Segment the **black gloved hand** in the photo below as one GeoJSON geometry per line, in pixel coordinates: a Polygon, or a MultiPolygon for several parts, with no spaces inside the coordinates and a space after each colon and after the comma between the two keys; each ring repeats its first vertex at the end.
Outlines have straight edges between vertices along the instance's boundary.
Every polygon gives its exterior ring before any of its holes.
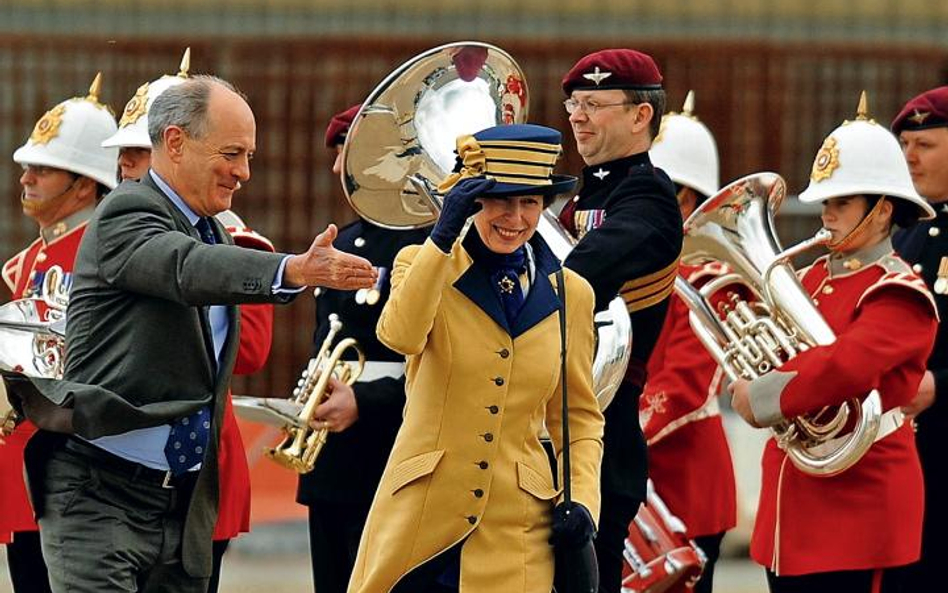
{"type": "Polygon", "coordinates": [[[430,235],[433,242],[445,253],[450,253],[453,243],[458,237],[467,219],[481,209],[481,205],[474,200],[483,193],[491,189],[496,183],[495,179],[484,177],[471,177],[459,180],[444,198],[441,214],[430,235]]]}
{"type": "Polygon", "coordinates": [[[559,503],[553,510],[551,544],[556,547],[564,547],[570,549],[579,549],[592,539],[596,532],[595,524],[589,511],[580,503],[572,502],[568,507],[566,503],[559,503]]]}

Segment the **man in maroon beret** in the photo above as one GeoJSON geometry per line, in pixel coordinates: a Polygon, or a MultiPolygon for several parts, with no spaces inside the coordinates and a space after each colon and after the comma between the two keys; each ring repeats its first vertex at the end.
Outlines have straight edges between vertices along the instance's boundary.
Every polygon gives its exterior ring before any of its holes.
{"type": "MultiPolygon", "coordinates": [[[[355,338],[368,359],[359,380],[351,387],[341,383],[335,384],[328,400],[315,409],[314,421],[331,432],[312,472],[301,476],[296,501],[308,507],[310,549],[315,592],[324,593],[345,593],[356,556],[365,520],[399,427],[405,402],[404,357],[379,343],[375,328],[389,293],[389,273],[397,253],[407,245],[424,243],[429,229],[397,231],[382,228],[360,219],[340,229],[334,245],[339,250],[360,255],[379,267],[379,281],[374,288],[355,291],[319,289],[316,300],[316,329],[314,335],[314,354],[324,340],[330,327],[329,316],[335,313],[344,324],[336,342],[347,337],[355,338]]],[[[326,130],[325,145],[336,154],[332,170],[337,177],[343,171],[342,151],[351,125],[362,105],[355,105],[333,117],[326,130]]]]}
{"type": "Polygon", "coordinates": [[[891,129],[899,137],[915,188],[937,211],[935,220],[922,221],[894,236],[893,242],[896,249],[924,279],[935,298],[941,320],[934,348],[928,360],[927,369],[914,400],[904,411],[915,420],[917,445],[925,480],[925,506],[921,560],[905,569],[907,591],[930,590],[933,584],[943,580],[942,563],[948,555],[948,504],[948,457],[946,453],[948,429],[948,322],[948,261],[948,86],[942,86],[922,93],[909,101],[892,122],[891,129]]]}
{"type": "Polygon", "coordinates": [[[639,398],[646,379],[646,365],[662,328],[677,271],[682,241],[682,222],[673,184],[665,173],[653,167],[647,155],[665,108],[662,75],[651,56],[631,49],[607,49],[585,56],[563,77],[564,101],[578,150],[585,163],[581,192],[563,208],[559,220],[579,241],[564,263],[585,277],[595,290],[597,312],[605,309],[617,294],[623,297],[631,320],[634,338],[626,378],[605,413],[604,453],[601,476],[602,508],[596,546],[599,563],[601,592],[616,593],[621,587],[622,553],[628,526],[646,495],[646,446],[638,420],[639,398]]]}

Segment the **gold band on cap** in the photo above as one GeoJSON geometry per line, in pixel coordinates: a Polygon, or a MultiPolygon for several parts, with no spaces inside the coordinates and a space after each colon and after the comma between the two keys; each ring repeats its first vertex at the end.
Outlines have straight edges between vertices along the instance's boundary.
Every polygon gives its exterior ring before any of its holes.
{"type": "Polygon", "coordinates": [[[439,191],[447,192],[459,181],[464,178],[485,175],[502,183],[511,183],[530,186],[546,186],[552,184],[551,176],[555,163],[561,152],[561,146],[539,142],[504,140],[494,140],[478,142],[473,136],[462,136],[457,139],[458,154],[462,162],[461,170],[448,176],[439,186],[439,191]]]}

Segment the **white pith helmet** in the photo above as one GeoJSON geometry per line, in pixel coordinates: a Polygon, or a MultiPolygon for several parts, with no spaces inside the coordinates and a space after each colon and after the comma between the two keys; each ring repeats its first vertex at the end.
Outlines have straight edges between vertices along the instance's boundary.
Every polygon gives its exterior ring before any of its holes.
{"type": "Polygon", "coordinates": [[[865,91],[862,92],[854,121],[846,120],[826,137],[813,162],[809,185],[799,196],[801,202],[818,203],[834,197],[875,194],[896,198],[913,203],[919,209],[919,218],[923,220],[935,218],[935,212],[915,190],[907,165],[898,140],[888,129],[869,118],[865,91]]]}
{"type": "Polygon", "coordinates": [[[716,143],[709,129],[693,115],[694,105],[694,91],[688,91],[681,113],[671,112],[663,116],[659,133],[654,140],[649,151],[650,159],[655,166],[665,171],[674,182],[692,188],[708,197],[719,191],[719,158],[716,143]]]}
{"type": "Polygon", "coordinates": [[[45,113],[37,122],[27,142],[13,153],[13,159],[17,164],[53,167],[91,178],[111,189],[117,185],[116,177],[118,150],[114,148],[104,148],[101,144],[104,139],[115,133],[117,128],[114,116],[108,107],[99,102],[98,97],[101,84],[101,73],[97,73],[86,97],[75,97],[62,102],[45,113]]]}
{"type": "Polygon", "coordinates": [[[134,147],[151,149],[152,145],[148,131],[148,111],[156,98],[166,90],[183,82],[188,78],[190,65],[190,48],[186,48],[180,64],[178,75],[164,75],[153,81],[142,84],[126,105],[121,118],[118,131],[101,144],[105,147],[134,147]]]}

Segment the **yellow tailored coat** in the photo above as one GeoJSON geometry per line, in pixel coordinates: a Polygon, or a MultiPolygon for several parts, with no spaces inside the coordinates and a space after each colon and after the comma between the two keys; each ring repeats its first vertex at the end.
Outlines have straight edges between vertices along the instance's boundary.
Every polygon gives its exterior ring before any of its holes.
{"type": "MultiPolygon", "coordinates": [[[[553,579],[553,551],[549,543],[552,508],[558,496],[549,462],[539,438],[546,424],[557,452],[561,451],[561,407],[559,314],[554,271],[561,266],[538,234],[532,240],[536,274],[515,327],[508,328],[500,302],[483,267],[473,265],[467,243],[479,239],[473,227],[464,242],[457,241],[450,256],[430,242],[402,249],[396,260],[391,281],[391,295],[377,324],[380,341],[407,356],[407,398],[403,422],[369,514],[349,588],[350,593],[388,593],[408,572],[462,541],[460,592],[550,593],[553,579]]],[[[584,504],[598,521],[603,419],[592,389],[592,363],[594,355],[593,292],[586,280],[565,269],[567,297],[567,334],[573,500],[584,504]]]]}

